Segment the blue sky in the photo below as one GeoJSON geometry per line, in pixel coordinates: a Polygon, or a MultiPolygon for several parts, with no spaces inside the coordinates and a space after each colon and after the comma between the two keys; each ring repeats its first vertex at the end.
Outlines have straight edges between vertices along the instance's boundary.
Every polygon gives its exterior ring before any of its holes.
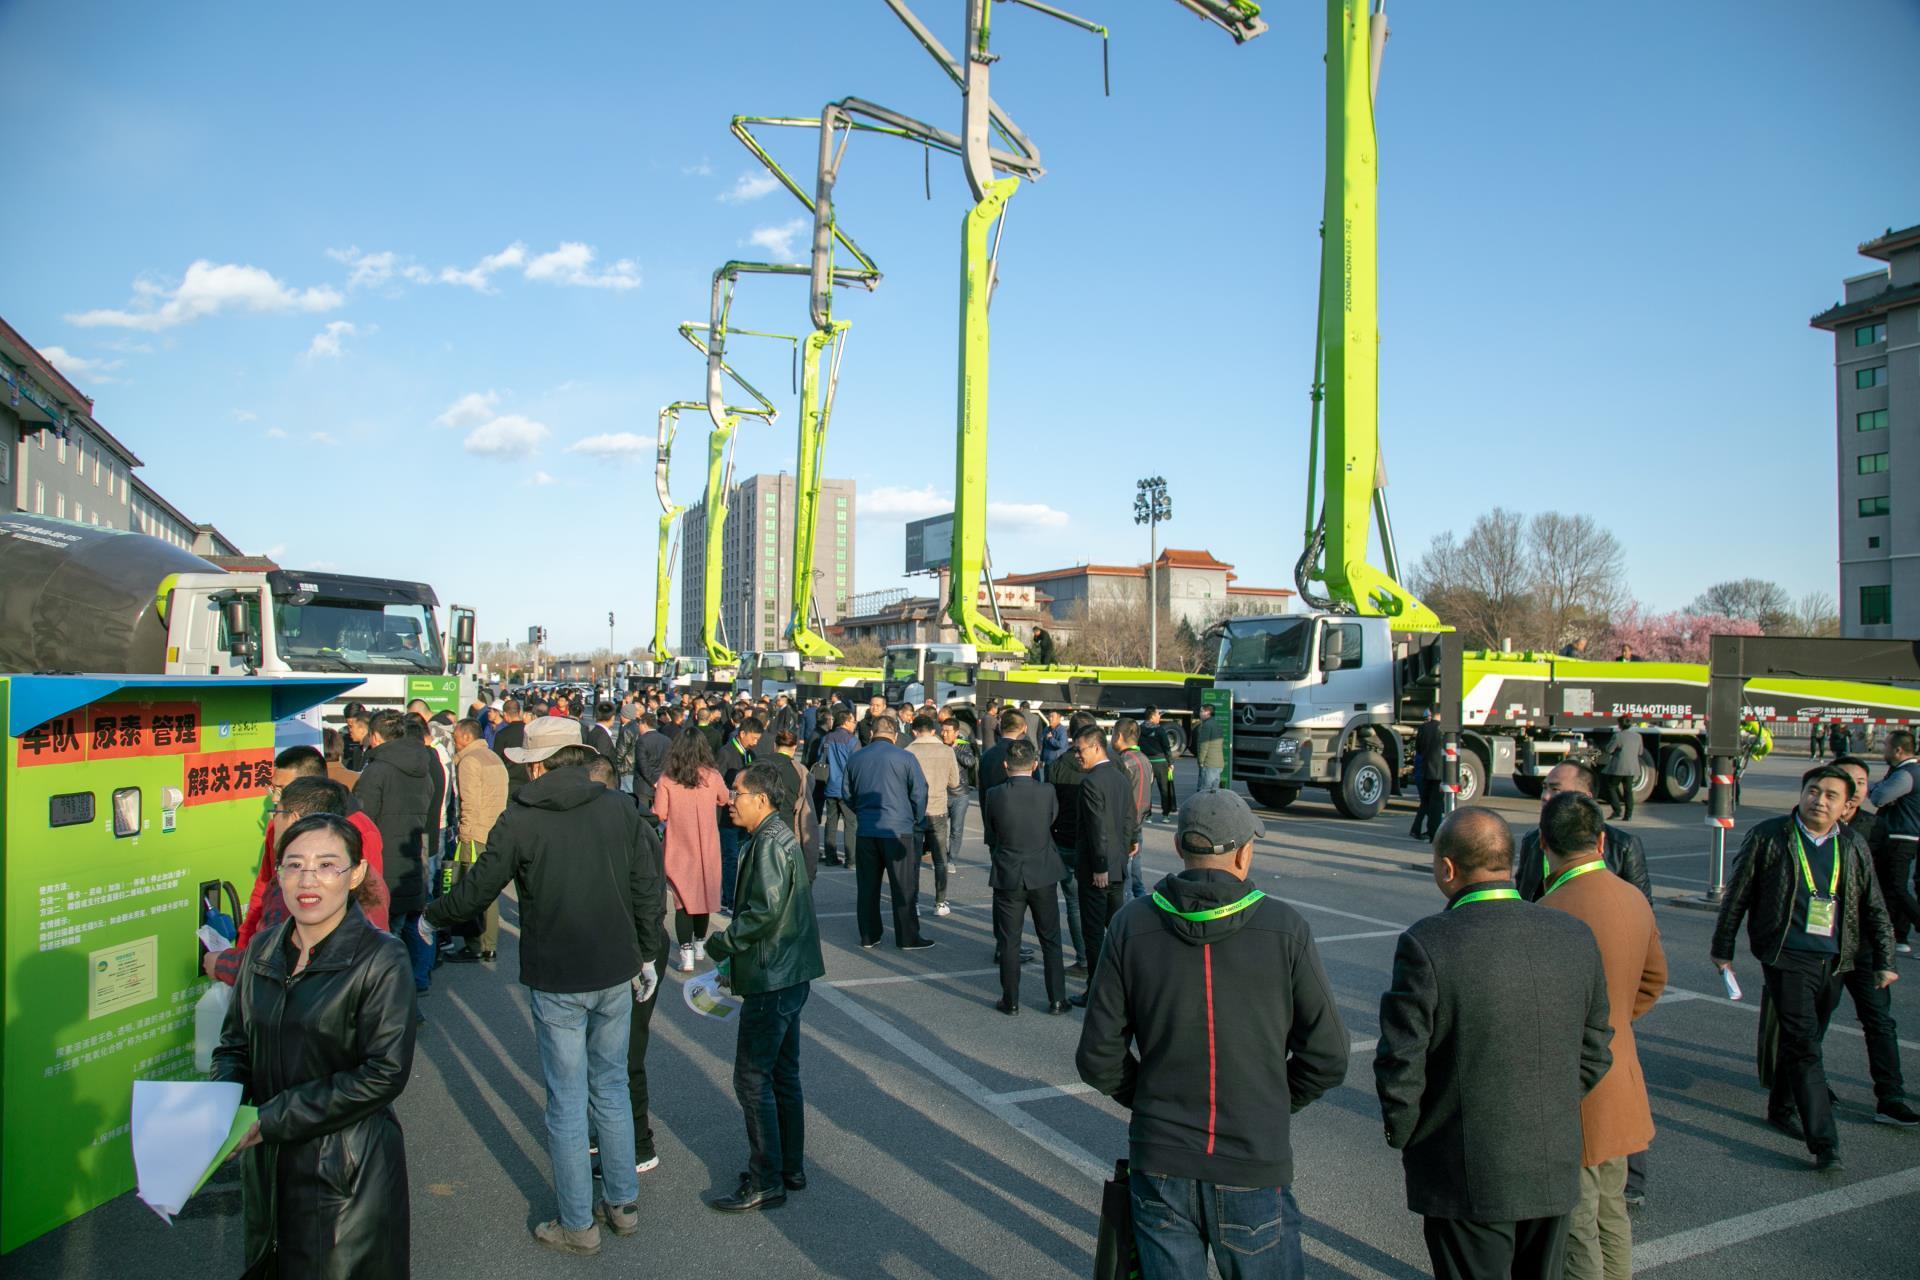
{"type": "MultiPolygon", "coordinates": [[[[484,638],[546,624],[560,648],[601,645],[612,608],[623,648],[651,633],[655,519],[650,444],[659,405],[700,394],[702,365],[672,326],[705,316],[710,272],[728,257],[760,257],[804,211],[782,192],[756,194],[757,165],[726,132],[731,114],[815,115],[823,101],[860,95],[954,129],[960,98],[879,1],[625,5],[148,5],[12,0],[0,4],[11,196],[0,242],[0,314],[65,367],[175,505],[284,563],[427,580],[480,611],[484,638]],[[646,443],[623,455],[573,447],[624,432],[646,443]]],[[[1832,341],[1806,325],[1867,262],[1852,247],[1886,227],[1920,223],[1920,174],[1897,95],[1920,54],[1920,6],[1909,0],[1567,6],[1480,1],[1471,5],[1395,4],[1381,95],[1382,426],[1403,559],[1490,506],[1590,511],[1621,536],[1639,599],[1676,608],[1714,579],[1756,573],[1799,592],[1835,589],[1832,341]]],[[[1113,97],[1102,98],[1096,42],[1028,11],[995,7],[995,96],[1041,147],[1049,173],[1012,200],[994,315],[991,543],[1003,570],[1145,558],[1130,504],[1138,476],[1165,474],[1175,501],[1164,542],[1212,549],[1252,584],[1288,585],[1300,542],[1321,179],[1323,6],[1271,3],[1269,33],[1244,48],[1162,0],[1076,0],[1113,29],[1113,97]]],[[[899,582],[902,518],[943,510],[952,490],[957,236],[967,197],[957,161],[934,157],[928,201],[918,149],[869,136],[854,140],[839,190],[840,218],[887,273],[877,293],[839,295],[851,332],[827,469],[860,485],[858,588],[899,582]]],[[[784,348],[740,347],[742,369],[782,397],[783,422],[743,430],[740,473],[792,468],[796,413],[784,348]]],[[[749,279],[735,323],[796,333],[807,321],[803,285],[749,279]]],[[[689,502],[702,484],[703,424],[688,422],[676,460],[675,495],[689,502]]],[[[921,16],[958,47],[959,0],[920,0],[921,16]]],[[[810,137],[793,130],[777,152],[798,175],[813,172],[810,137]]]]}

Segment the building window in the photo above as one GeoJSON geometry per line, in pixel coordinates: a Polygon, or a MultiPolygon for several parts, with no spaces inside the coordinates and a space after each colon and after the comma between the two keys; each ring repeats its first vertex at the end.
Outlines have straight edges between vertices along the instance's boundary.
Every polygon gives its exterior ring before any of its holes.
{"type": "Polygon", "coordinates": [[[64,494],[56,494],[56,517],[62,519],[66,519],[66,498],[64,494]]]}
{"type": "Polygon", "coordinates": [[[38,447],[43,450],[47,447],[48,430],[42,427],[37,434],[37,439],[38,447]]]}
{"type": "Polygon", "coordinates": [[[36,514],[45,515],[44,482],[35,482],[34,510],[36,514]]]}
{"type": "Polygon", "coordinates": [[[1885,473],[1888,469],[1888,452],[1883,452],[1860,455],[1857,461],[1858,467],[1858,473],[1864,475],[1885,473]]]}
{"type": "Polygon", "coordinates": [[[76,522],[83,523],[85,522],[84,510],[83,505],[76,501],[73,510],[73,518],[76,522]]]}
{"type": "Polygon", "coordinates": [[[57,437],[56,446],[56,455],[58,463],[63,463],[67,460],[68,444],[66,437],[64,435],[57,437]]]}
{"type": "Polygon", "coordinates": [[[102,482],[102,460],[99,450],[96,448],[94,455],[93,476],[93,483],[97,488],[102,482]]]}
{"type": "Polygon", "coordinates": [[[1863,432],[1887,428],[1889,411],[1885,408],[1856,414],[1856,429],[1863,432]]]}
{"type": "Polygon", "coordinates": [[[1885,385],[1887,380],[1887,372],[1885,364],[1868,368],[1863,368],[1856,371],[1856,389],[1867,389],[1885,385]]]}
{"type": "Polygon", "coordinates": [[[1887,516],[1890,512],[1890,498],[1884,495],[1876,497],[1863,497],[1858,500],[1858,512],[1861,517],[1887,516]]]}
{"type": "Polygon", "coordinates": [[[1877,535],[1867,537],[1867,545],[1869,549],[1878,549],[1881,545],[1881,538],[1877,535]]]}
{"type": "Polygon", "coordinates": [[[848,506],[847,498],[843,496],[837,496],[835,499],[835,506],[840,509],[844,509],[848,506]]]}
{"type": "Polygon", "coordinates": [[[1861,586],[1860,593],[1860,625],[1889,625],[1891,621],[1891,587],[1887,585],[1861,586]]]}
{"type": "Polygon", "coordinates": [[[1855,347],[1863,347],[1886,341],[1886,326],[1883,321],[1856,327],[1854,331],[1855,347]]]}

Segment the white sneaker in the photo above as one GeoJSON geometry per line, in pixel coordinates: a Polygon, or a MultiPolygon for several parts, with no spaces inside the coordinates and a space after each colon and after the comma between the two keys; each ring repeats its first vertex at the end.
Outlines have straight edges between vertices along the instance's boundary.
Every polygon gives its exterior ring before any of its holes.
{"type": "Polygon", "coordinates": [[[708,958],[704,945],[704,939],[698,939],[691,944],[693,956],[696,961],[706,961],[708,958]]]}
{"type": "Polygon", "coordinates": [[[645,1174],[656,1170],[660,1164],[660,1157],[656,1156],[636,1164],[636,1174],[645,1174]]]}
{"type": "Polygon", "coordinates": [[[1912,954],[1912,948],[1910,944],[1904,943],[1897,943],[1895,949],[1898,954],[1905,955],[1912,954]]]}
{"type": "Polygon", "coordinates": [[[682,944],[679,949],[679,967],[681,971],[690,973],[695,970],[694,947],[690,944],[682,944]]]}
{"type": "Polygon", "coordinates": [[[944,917],[951,914],[951,908],[948,902],[944,901],[937,902],[936,915],[944,917]]]}

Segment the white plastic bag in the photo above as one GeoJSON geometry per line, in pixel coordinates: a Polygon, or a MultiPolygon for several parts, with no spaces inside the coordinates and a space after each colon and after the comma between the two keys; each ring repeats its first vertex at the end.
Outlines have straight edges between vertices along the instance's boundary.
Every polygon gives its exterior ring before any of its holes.
{"type": "Polygon", "coordinates": [[[233,995],[233,987],[216,980],[196,1003],[195,1014],[194,1060],[196,1068],[203,1076],[211,1071],[213,1053],[219,1044],[224,1023],[233,995]]]}

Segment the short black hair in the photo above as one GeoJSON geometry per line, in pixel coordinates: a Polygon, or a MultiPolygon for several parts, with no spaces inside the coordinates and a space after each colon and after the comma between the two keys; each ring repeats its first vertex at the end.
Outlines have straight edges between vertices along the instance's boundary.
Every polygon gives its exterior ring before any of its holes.
{"type": "Polygon", "coordinates": [[[1005,754],[1005,765],[1009,771],[1037,766],[1038,760],[1038,752],[1031,742],[1023,736],[1018,736],[1012,740],[1005,754]]]}
{"type": "Polygon", "coordinates": [[[734,785],[736,792],[742,790],[767,797],[777,813],[791,813],[799,796],[797,778],[790,764],[762,761],[751,765],[736,776],[734,785]]]}
{"type": "Polygon", "coordinates": [[[611,760],[597,751],[593,751],[591,760],[586,763],[584,767],[588,777],[611,790],[618,790],[618,775],[611,760]]]}
{"type": "Polygon", "coordinates": [[[1590,853],[1597,848],[1604,828],[1604,819],[1599,806],[1591,797],[1575,792],[1564,792],[1551,798],[1542,809],[1539,826],[1543,847],[1552,854],[1563,857],[1590,853]]]}
{"type": "Polygon", "coordinates": [[[899,730],[899,724],[895,717],[889,714],[870,715],[870,736],[896,737],[899,730]]]}
{"type": "Polygon", "coordinates": [[[1890,748],[1903,751],[1909,754],[1914,754],[1916,747],[1916,738],[1914,732],[1908,729],[1896,729],[1888,734],[1887,743],[1890,748]]]}
{"type": "Polygon", "coordinates": [[[470,718],[464,718],[454,723],[454,733],[463,733],[474,739],[481,739],[484,735],[484,730],[482,726],[477,720],[470,718]]]}
{"type": "Polygon", "coordinates": [[[617,707],[612,701],[602,700],[595,704],[595,712],[596,720],[603,720],[611,717],[616,713],[617,707]]]}
{"type": "Polygon", "coordinates": [[[1095,742],[1102,748],[1106,747],[1106,734],[1096,723],[1089,722],[1075,729],[1072,735],[1072,740],[1077,747],[1089,741],[1095,742]]]}
{"type": "Polygon", "coordinates": [[[1019,710],[1007,710],[1000,715],[998,723],[999,732],[1004,735],[1015,735],[1024,734],[1026,727],[1026,718],[1019,710]]]}
{"type": "Polygon", "coordinates": [[[1803,791],[1810,785],[1821,778],[1836,778],[1844,784],[1849,799],[1854,797],[1857,789],[1853,776],[1834,762],[1813,767],[1803,774],[1801,780],[1801,790],[1803,791]]]}
{"type": "Polygon", "coordinates": [[[583,767],[589,765],[594,759],[603,758],[596,749],[577,743],[571,743],[561,747],[541,762],[547,770],[574,767],[583,767]]]}
{"type": "Polygon", "coordinates": [[[748,715],[737,724],[736,734],[764,734],[766,727],[763,721],[756,716],[748,715]]]}
{"type": "Polygon", "coordinates": [[[290,782],[281,793],[278,807],[300,818],[319,813],[345,815],[349,806],[348,789],[325,776],[301,776],[290,782]]]}
{"type": "Polygon", "coordinates": [[[1598,774],[1591,766],[1581,761],[1567,759],[1559,762],[1554,768],[1567,767],[1575,770],[1581,780],[1585,795],[1594,796],[1599,795],[1598,774]]]}
{"type": "Polygon", "coordinates": [[[1511,876],[1514,863],[1514,843],[1511,830],[1502,816],[1492,809],[1479,806],[1469,806],[1458,809],[1443,821],[1435,839],[1435,852],[1450,859],[1462,870],[1483,872],[1494,871],[1511,876]]]}
{"type": "Polygon", "coordinates": [[[326,776],[326,759],[319,749],[309,745],[296,745],[283,750],[274,758],[274,769],[287,770],[298,776],[326,776]]]}
{"type": "Polygon", "coordinates": [[[1870,762],[1857,755],[1848,754],[1836,758],[1832,763],[1842,768],[1853,767],[1859,768],[1871,776],[1872,766],[1870,762]]]}
{"type": "Polygon", "coordinates": [[[939,730],[940,722],[935,716],[923,712],[913,717],[911,724],[912,730],[915,734],[935,732],[939,730]]]}
{"type": "MultiPolygon", "coordinates": [[[[1121,717],[1113,726],[1113,737],[1116,743],[1125,742],[1133,743],[1139,740],[1140,725],[1130,717],[1121,717]]],[[[1158,711],[1157,707],[1151,711],[1158,711]]]]}
{"type": "Polygon", "coordinates": [[[287,850],[297,839],[316,831],[327,831],[337,836],[344,846],[351,864],[358,865],[363,859],[361,832],[346,818],[333,812],[317,812],[301,818],[282,832],[275,846],[275,865],[284,862],[287,850]]]}
{"type": "Polygon", "coordinates": [[[406,719],[401,712],[389,708],[380,711],[372,716],[369,726],[371,732],[381,737],[384,742],[400,741],[404,734],[406,719]]]}

